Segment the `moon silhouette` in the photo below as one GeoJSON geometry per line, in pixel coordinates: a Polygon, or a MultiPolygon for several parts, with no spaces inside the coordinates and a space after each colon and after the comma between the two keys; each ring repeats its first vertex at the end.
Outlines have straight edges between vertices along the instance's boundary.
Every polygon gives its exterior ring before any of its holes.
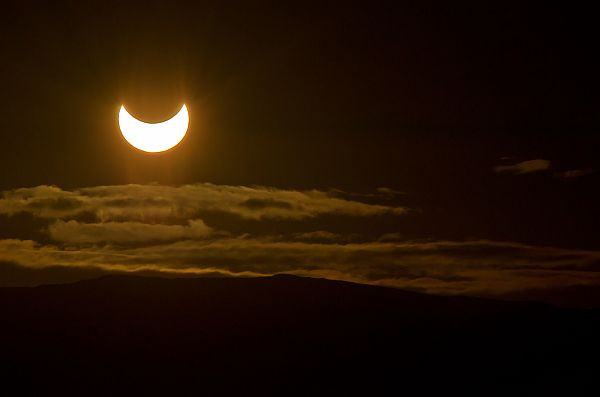
{"type": "Polygon", "coordinates": [[[150,152],[160,152],[168,150],[177,145],[183,138],[187,131],[189,123],[189,115],[185,103],[176,115],[165,121],[157,123],[146,123],[135,118],[128,113],[124,106],[121,106],[119,114],[119,126],[123,136],[132,146],[143,151],[150,152]]]}

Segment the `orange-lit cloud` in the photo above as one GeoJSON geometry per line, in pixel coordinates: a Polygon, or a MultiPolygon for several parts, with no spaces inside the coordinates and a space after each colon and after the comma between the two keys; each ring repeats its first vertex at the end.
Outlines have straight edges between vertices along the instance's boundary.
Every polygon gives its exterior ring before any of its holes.
{"type": "Polygon", "coordinates": [[[390,243],[375,242],[343,244],[331,244],[273,240],[265,238],[221,237],[207,240],[185,240],[139,247],[126,247],[110,245],[81,245],[39,244],[33,241],[15,240],[0,240],[0,260],[27,267],[38,268],[59,265],[78,268],[98,268],[111,272],[155,271],[176,274],[194,274],[217,273],[229,275],[267,275],[282,273],[317,276],[420,290],[433,293],[456,294],[501,294],[524,289],[576,285],[600,285],[600,253],[593,251],[561,249],[486,241],[453,242],[449,241],[390,243]]]}
{"type": "Polygon", "coordinates": [[[153,242],[167,240],[196,239],[205,238],[213,233],[213,230],[209,227],[201,220],[190,220],[187,225],[173,225],[151,224],[136,222],[115,222],[93,223],[81,223],[75,220],[65,221],[58,220],[49,227],[49,233],[52,239],[59,242],[78,243],[121,242],[153,242]]]}
{"type": "Polygon", "coordinates": [[[576,178],[593,174],[595,170],[591,169],[575,169],[573,170],[569,170],[561,172],[555,173],[555,176],[561,178],[567,179],[576,178]]]}
{"type": "Polygon", "coordinates": [[[537,288],[554,288],[572,285],[600,285],[600,251],[534,246],[520,243],[483,240],[457,241],[409,241],[397,232],[356,236],[352,231],[328,231],[328,220],[331,215],[353,218],[359,217],[369,219],[383,215],[404,215],[407,208],[343,199],[322,191],[293,191],[262,187],[254,188],[203,184],[177,187],[150,185],[105,186],[66,191],[56,187],[42,186],[5,192],[0,204],[0,213],[4,218],[25,213],[45,222],[34,224],[40,238],[0,238],[0,266],[18,266],[24,269],[64,268],[100,272],[147,272],[174,275],[216,274],[246,276],[285,273],[308,275],[405,288],[433,293],[499,295],[537,288]],[[285,232],[275,227],[255,234],[252,229],[241,233],[228,229],[226,222],[216,228],[200,216],[207,211],[215,211],[257,225],[282,220],[300,224],[310,218],[320,218],[319,229],[285,232]]]}
{"type": "Polygon", "coordinates": [[[516,164],[510,165],[499,165],[493,168],[497,173],[506,173],[523,174],[543,171],[548,169],[550,166],[550,161],[543,159],[535,159],[521,162],[516,164]]]}
{"type": "Polygon", "coordinates": [[[317,190],[301,191],[261,187],[215,185],[207,183],[175,187],[159,185],[126,185],[93,187],[67,191],[54,186],[41,186],[30,188],[23,188],[5,192],[0,202],[0,214],[14,214],[20,212],[28,212],[40,217],[62,219],[74,217],[81,213],[90,212],[96,215],[99,220],[106,221],[136,220],[142,222],[163,220],[169,218],[188,218],[198,211],[218,211],[232,214],[245,219],[302,219],[327,214],[334,214],[352,216],[369,216],[386,214],[399,215],[405,214],[409,210],[403,207],[372,204],[340,198],[331,193],[317,190]]]}

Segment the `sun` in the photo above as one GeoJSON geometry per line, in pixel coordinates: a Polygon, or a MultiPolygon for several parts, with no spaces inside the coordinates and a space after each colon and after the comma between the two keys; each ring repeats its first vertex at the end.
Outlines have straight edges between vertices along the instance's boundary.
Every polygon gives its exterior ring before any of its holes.
{"type": "Polygon", "coordinates": [[[124,106],[121,106],[119,113],[119,126],[123,136],[130,144],[136,148],[146,152],[162,152],[170,149],[177,145],[185,136],[189,125],[189,114],[185,103],[176,115],[165,121],[157,123],[146,123],[135,118],[128,113],[124,106]]]}

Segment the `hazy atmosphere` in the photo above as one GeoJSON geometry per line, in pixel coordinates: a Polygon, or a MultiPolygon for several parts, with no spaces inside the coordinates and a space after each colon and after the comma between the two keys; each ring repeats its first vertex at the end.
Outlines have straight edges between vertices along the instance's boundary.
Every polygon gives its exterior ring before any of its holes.
{"type": "Polygon", "coordinates": [[[62,365],[116,362],[96,346],[111,346],[134,364],[174,361],[195,376],[210,368],[218,385],[229,382],[227,363],[217,369],[214,362],[235,362],[240,372],[255,380],[273,373],[274,385],[320,387],[331,372],[345,379],[366,379],[391,385],[398,367],[384,352],[404,352],[404,342],[414,338],[414,358],[404,362],[427,379],[428,367],[444,375],[446,358],[465,355],[464,362],[497,365],[499,380],[521,353],[524,371],[541,367],[542,384],[551,384],[547,369],[585,360],[568,346],[561,350],[526,338],[552,330],[547,339],[590,346],[594,329],[600,304],[600,112],[597,14],[582,7],[521,2],[310,2],[108,1],[7,2],[0,13],[0,307],[10,326],[5,332],[15,343],[14,358],[1,361],[17,375],[45,374],[46,361],[33,373],[28,365],[55,355],[62,365]],[[482,357],[479,346],[492,344],[499,349],[482,357]],[[206,331],[203,344],[186,338],[206,331]],[[39,331],[39,347],[26,336],[39,331]],[[262,357],[256,370],[248,357],[262,357]],[[204,353],[205,346],[215,357],[201,361],[204,353]],[[372,361],[382,369],[364,369],[372,361]]]}

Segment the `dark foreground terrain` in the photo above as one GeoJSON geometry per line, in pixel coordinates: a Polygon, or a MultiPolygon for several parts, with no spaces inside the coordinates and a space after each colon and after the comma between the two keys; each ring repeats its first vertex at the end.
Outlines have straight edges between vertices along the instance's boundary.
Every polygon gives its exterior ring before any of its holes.
{"type": "Polygon", "coordinates": [[[366,395],[414,395],[414,389],[426,392],[434,390],[447,394],[512,395],[560,392],[566,395],[593,393],[599,368],[600,311],[563,309],[539,303],[505,302],[472,298],[437,297],[392,289],[341,282],[297,277],[168,279],[114,276],[61,285],[0,289],[0,307],[2,351],[0,357],[3,389],[17,385],[22,393],[42,390],[54,396],[68,393],[116,395],[145,393],[211,395],[219,394],[338,395],[347,392],[361,392],[366,395]]]}

